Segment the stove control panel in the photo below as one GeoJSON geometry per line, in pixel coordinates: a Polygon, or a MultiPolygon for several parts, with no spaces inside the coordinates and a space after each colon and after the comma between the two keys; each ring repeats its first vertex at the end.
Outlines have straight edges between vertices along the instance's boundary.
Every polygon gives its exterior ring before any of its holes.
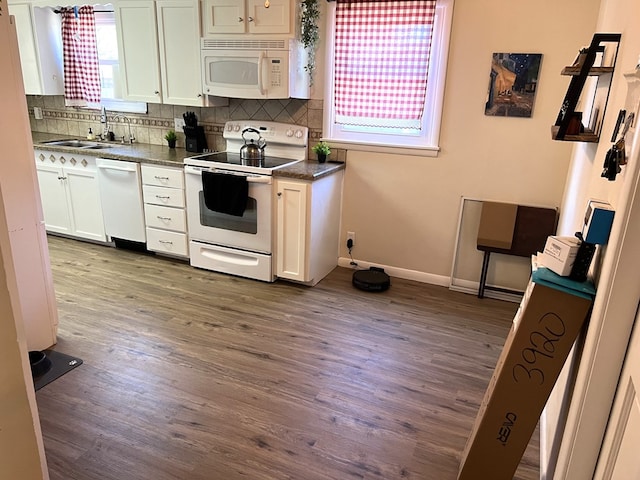
{"type": "MultiPolygon", "coordinates": [[[[275,144],[289,145],[297,147],[306,147],[308,142],[308,128],[303,126],[275,122],[246,120],[247,121],[228,121],[225,125],[223,136],[227,141],[235,142],[242,141],[242,132],[247,128],[252,128],[260,132],[260,136],[268,143],[275,144]]],[[[247,138],[252,138],[256,134],[252,132],[247,138]]]]}

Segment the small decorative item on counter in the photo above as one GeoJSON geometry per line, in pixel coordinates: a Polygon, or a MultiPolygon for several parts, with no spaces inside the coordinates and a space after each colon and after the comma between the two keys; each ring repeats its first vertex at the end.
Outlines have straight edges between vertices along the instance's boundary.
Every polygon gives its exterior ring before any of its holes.
{"type": "Polygon", "coordinates": [[[167,140],[169,148],[175,148],[176,144],[176,140],[177,138],[176,134],[174,130],[169,130],[165,136],[166,141],[167,140]]]}
{"type": "Polygon", "coordinates": [[[317,154],[317,158],[319,163],[324,163],[331,152],[329,144],[323,141],[321,141],[312,147],[312,151],[317,154]]]}
{"type": "Polygon", "coordinates": [[[87,136],[87,140],[95,140],[95,136],[92,130],[92,128],[89,128],[88,131],[87,136]]]}

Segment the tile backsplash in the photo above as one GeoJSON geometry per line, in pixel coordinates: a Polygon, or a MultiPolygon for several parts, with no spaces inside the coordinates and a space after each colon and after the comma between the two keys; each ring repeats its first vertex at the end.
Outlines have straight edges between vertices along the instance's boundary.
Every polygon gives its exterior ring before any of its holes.
{"type": "MultiPolygon", "coordinates": [[[[149,103],[146,114],[127,113],[126,117],[130,120],[131,131],[138,143],[165,145],[164,136],[170,129],[174,129],[174,118],[181,118],[186,111],[194,111],[200,124],[204,127],[208,148],[212,150],[225,150],[225,142],[222,135],[225,122],[229,120],[256,120],[271,121],[301,125],[309,127],[309,146],[314,144],[322,137],[322,100],[309,100],[287,99],[277,100],[229,99],[229,105],[222,107],[188,107],[149,103]]],[[[40,96],[28,95],[27,100],[32,131],[51,133],[82,138],[86,137],[89,127],[96,134],[102,133],[103,128],[100,122],[100,111],[65,106],[63,96],[40,96]],[[35,119],[34,106],[42,109],[42,119],[35,119]]],[[[108,121],[116,137],[128,136],[128,125],[121,115],[114,117],[114,112],[108,112],[108,121]]],[[[177,146],[184,146],[184,132],[176,131],[178,137],[177,146]]]]}

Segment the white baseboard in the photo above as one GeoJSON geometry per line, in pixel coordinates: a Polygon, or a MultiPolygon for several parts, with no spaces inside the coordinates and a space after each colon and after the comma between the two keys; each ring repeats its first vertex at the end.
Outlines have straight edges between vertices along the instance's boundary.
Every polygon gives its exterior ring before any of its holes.
{"type": "MultiPolygon", "coordinates": [[[[383,268],[385,272],[392,277],[400,278],[440,286],[449,287],[450,281],[450,276],[445,276],[432,274],[385,265],[371,263],[364,261],[355,259],[353,260],[358,263],[357,269],[368,269],[372,266],[376,267],[383,268]]],[[[347,268],[354,268],[350,264],[351,260],[350,258],[340,257],[338,261],[339,266],[347,268]]]]}
{"type": "MultiPolygon", "coordinates": [[[[449,286],[450,290],[466,293],[477,295],[479,287],[479,282],[460,279],[454,279],[449,286]]],[[[522,294],[516,293],[511,293],[485,289],[484,293],[484,297],[496,299],[516,303],[520,303],[522,299],[522,294]]]]}
{"type": "MultiPolygon", "coordinates": [[[[452,282],[449,276],[438,275],[412,270],[386,265],[376,264],[356,259],[353,260],[358,264],[357,269],[368,269],[372,266],[376,267],[383,268],[386,273],[392,277],[412,280],[423,283],[447,287],[451,290],[476,295],[479,287],[479,282],[457,279],[452,282]]],[[[485,290],[484,297],[517,303],[521,301],[523,295],[515,293],[510,293],[491,290],[485,290]]],[[[340,257],[337,264],[341,267],[350,268],[355,268],[350,263],[352,258],[340,257]]]]}

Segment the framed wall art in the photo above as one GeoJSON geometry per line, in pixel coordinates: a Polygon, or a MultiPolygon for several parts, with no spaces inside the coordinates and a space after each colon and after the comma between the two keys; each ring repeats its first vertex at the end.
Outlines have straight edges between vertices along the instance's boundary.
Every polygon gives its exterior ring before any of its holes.
{"type": "Polygon", "coordinates": [[[494,53],[492,57],[488,94],[485,109],[485,115],[494,116],[525,117],[531,117],[538,84],[538,75],[543,54],[521,53],[494,53]]]}

